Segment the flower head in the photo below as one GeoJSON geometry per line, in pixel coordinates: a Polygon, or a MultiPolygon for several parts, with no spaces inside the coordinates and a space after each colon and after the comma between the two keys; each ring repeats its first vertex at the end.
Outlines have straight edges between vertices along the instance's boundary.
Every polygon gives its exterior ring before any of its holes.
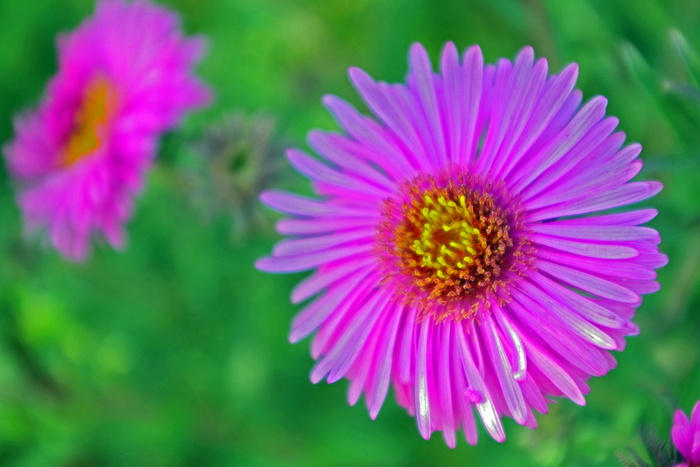
{"type": "Polygon", "coordinates": [[[679,464],[676,467],[700,467],[700,402],[697,402],[693,410],[690,419],[680,410],[676,411],[674,418],[674,422],[671,433],[672,440],[675,446],[685,460],[685,463],[679,464]]]}
{"type": "Polygon", "coordinates": [[[391,385],[399,403],[417,418],[418,429],[425,438],[440,430],[449,446],[454,446],[460,428],[470,444],[478,441],[474,412],[494,439],[505,440],[501,419],[505,415],[528,427],[537,426],[533,411],[546,412],[552,396],[563,396],[583,405],[589,376],[602,376],[616,365],[609,351],[624,349],[624,337],[639,332],[631,320],[643,294],[658,290],[655,270],[668,260],[658,250],[659,234],[641,225],[656,216],[653,208],[621,212],[617,208],[649,198],[661,189],[659,182],[629,182],[641,169],[639,144],[622,147],[626,135],[615,131],[618,121],[605,115],[606,99],[598,96],[581,106],[581,92],[573,90],[578,70],[575,64],[548,78],[546,59],[535,61],[532,48],[522,50],[514,62],[502,58],[496,65],[484,65],[480,48],[470,47],[461,59],[453,43],[444,48],[439,73],[433,71],[424,48],[416,44],[410,51],[410,69],[406,84],[378,83],[356,68],[349,75],[375,118],[366,117],[335,96],[323,100],[347,133],[312,132],[308,140],[324,162],[293,149],[287,153],[292,164],[312,180],[319,199],[278,192],[263,193],[264,203],[293,217],[278,222],[278,232],[293,237],[281,242],[256,266],[270,272],[316,271],[293,290],[292,302],[311,300],[293,322],[290,338],[294,342],[316,331],[311,353],[317,361],[311,381],[350,379],[349,402],[354,404],[364,392],[371,418],[375,418],[391,385]]]}
{"type": "Polygon", "coordinates": [[[180,31],[177,14],[147,1],[102,0],[98,3],[95,15],[85,21],[72,33],[58,38],[58,72],[48,85],[46,96],[37,109],[20,116],[15,123],[16,137],[5,149],[9,169],[18,183],[18,200],[29,232],[46,230],[52,243],[63,255],[79,260],[87,256],[92,235],[101,233],[115,248],[124,244],[123,224],[131,214],[133,197],[140,190],[145,171],[150,167],[156,151],[159,134],[175,126],[187,110],[204,105],[209,99],[208,89],[191,75],[191,69],[203,53],[205,43],[200,39],[185,39],[180,31]]]}
{"type": "Polygon", "coordinates": [[[232,218],[232,237],[238,241],[270,220],[260,212],[259,193],[270,186],[285,173],[282,160],[277,156],[285,146],[275,132],[276,123],[273,118],[263,115],[254,116],[236,112],[227,115],[210,126],[200,137],[189,144],[189,152],[196,155],[198,162],[196,170],[189,169],[185,172],[186,188],[191,195],[194,203],[208,219],[221,214],[229,214],[232,218]]]}

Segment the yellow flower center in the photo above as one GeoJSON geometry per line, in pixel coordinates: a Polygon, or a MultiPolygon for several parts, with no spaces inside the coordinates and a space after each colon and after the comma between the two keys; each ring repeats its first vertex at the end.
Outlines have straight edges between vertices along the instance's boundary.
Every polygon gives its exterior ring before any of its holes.
{"type": "Polygon", "coordinates": [[[529,267],[529,242],[522,231],[522,213],[516,200],[507,196],[500,186],[483,185],[466,176],[459,176],[455,179],[443,177],[440,183],[432,177],[422,176],[402,186],[399,196],[385,200],[382,210],[383,221],[378,226],[377,253],[384,263],[385,280],[394,280],[402,297],[407,304],[419,306],[423,315],[437,313],[437,319],[443,319],[449,314],[460,320],[472,315],[486,296],[503,289],[508,280],[508,275],[503,273],[506,269],[517,274],[529,267]]]}
{"type": "Polygon", "coordinates": [[[60,155],[59,162],[60,166],[64,168],[70,167],[91,154],[103,144],[106,137],[107,129],[117,108],[117,94],[112,84],[103,77],[99,76],[88,85],[81,104],[75,115],[74,125],[67,142],[60,155]]]}

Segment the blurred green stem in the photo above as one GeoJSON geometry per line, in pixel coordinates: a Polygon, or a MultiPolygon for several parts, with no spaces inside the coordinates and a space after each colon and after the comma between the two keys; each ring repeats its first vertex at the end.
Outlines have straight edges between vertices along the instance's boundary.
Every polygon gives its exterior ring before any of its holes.
{"type": "Polygon", "coordinates": [[[700,220],[694,223],[691,236],[686,249],[687,254],[685,255],[681,266],[677,275],[677,279],[672,285],[673,289],[672,293],[668,294],[666,310],[668,314],[672,319],[676,320],[687,306],[694,282],[700,268],[700,220]]]}

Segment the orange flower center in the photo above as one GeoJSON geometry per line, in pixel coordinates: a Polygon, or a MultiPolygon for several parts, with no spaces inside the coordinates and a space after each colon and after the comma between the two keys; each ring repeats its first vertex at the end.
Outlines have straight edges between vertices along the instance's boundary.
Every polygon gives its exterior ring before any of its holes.
{"type": "Polygon", "coordinates": [[[483,193],[468,192],[463,189],[432,188],[423,192],[420,197],[403,206],[404,219],[395,232],[395,250],[401,259],[402,268],[413,276],[416,284],[430,294],[430,298],[443,302],[467,295],[484,286],[500,275],[502,258],[513,244],[504,213],[496,205],[493,196],[483,193]]]}
{"type": "Polygon", "coordinates": [[[88,85],[81,104],[75,116],[74,125],[68,140],[61,153],[59,161],[61,167],[65,168],[70,167],[91,154],[103,144],[106,137],[107,129],[114,115],[117,105],[117,94],[112,84],[103,77],[99,76],[88,85]]]}

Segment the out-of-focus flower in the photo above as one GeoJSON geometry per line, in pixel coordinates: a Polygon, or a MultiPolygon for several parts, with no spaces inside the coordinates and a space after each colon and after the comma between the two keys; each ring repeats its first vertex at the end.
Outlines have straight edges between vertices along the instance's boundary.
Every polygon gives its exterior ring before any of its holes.
{"type": "Polygon", "coordinates": [[[690,419],[680,410],[675,413],[671,436],[674,444],[685,461],[684,463],[677,464],[676,467],[700,467],[700,400],[695,406],[692,412],[690,419]]]}
{"type": "Polygon", "coordinates": [[[196,155],[198,161],[196,170],[188,169],[185,175],[192,195],[194,204],[199,207],[207,218],[222,214],[232,215],[233,237],[240,238],[264,222],[264,218],[260,215],[258,199],[260,192],[269,187],[275,181],[279,180],[283,171],[278,156],[284,145],[274,136],[275,120],[268,116],[249,116],[240,111],[226,116],[212,126],[198,139],[189,145],[189,151],[196,155]]]}
{"type": "Polygon", "coordinates": [[[581,92],[573,90],[577,74],[576,64],[548,78],[546,59],[535,61],[532,48],[525,48],[513,62],[502,58],[494,65],[484,65],[480,48],[470,47],[461,59],[453,43],[445,46],[439,74],[434,72],[424,48],[416,44],[410,51],[411,68],[405,84],[377,83],[359,69],[350,69],[351,80],[376,118],[365,117],[336,96],[324,101],[347,134],[312,132],[308,140],[324,162],[292,149],[287,155],[293,165],[312,180],[319,200],[281,192],[264,192],[262,202],[293,217],[277,223],[278,232],[293,237],[276,244],[271,256],[257,262],[258,269],[279,273],[315,269],[315,273],[298,285],[291,295],[295,303],[314,297],[293,322],[290,338],[294,342],[316,331],[311,353],[317,361],[311,381],[351,379],[348,398],[353,405],[364,391],[371,418],[376,417],[391,384],[399,403],[415,416],[422,437],[441,430],[448,446],[456,446],[456,430],[462,429],[469,444],[477,443],[474,409],[493,438],[503,442],[502,415],[529,427],[537,426],[533,411],[547,412],[551,396],[563,396],[584,405],[588,377],[605,375],[617,363],[608,351],[624,349],[624,337],[639,332],[631,321],[642,295],[658,290],[655,270],[668,262],[658,250],[659,234],[641,225],[657,215],[654,209],[609,213],[614,209],[650,198],[662,189],[659,182],[629,182],[641,169],[639,144],[622,147],[626,136],[616,131],[617,118],[605,116],[606,99],[597,96],[581,107],[581,92]]]}
{"type": "Polygon", "coordinates": [[[46,96],[36,109],[20,116],[15,123],[16,137],[5,149],[8,166],[18,185],[18,203],[23,213],[26,228],[29,232],[46,231],[53,246],[64,255],[79,261],[89,253],[91,240],[95,234],[102,234],[113,247],[121,247],[124,241],[123,225],[131,214],[134,197],[141,189],[145,172],[150,166],[157,150],[159,134],[173,128],[187,111],[206,104],[209,99],[209,90],[192,75],[192,68],[204,53],[205,43],[201,38],[183,38],[176,13],[146,1],[103,0],[98,3],[94,17],[87,19],[75,31],[58,39],[58,72],[48,85],[46,96]]]}

